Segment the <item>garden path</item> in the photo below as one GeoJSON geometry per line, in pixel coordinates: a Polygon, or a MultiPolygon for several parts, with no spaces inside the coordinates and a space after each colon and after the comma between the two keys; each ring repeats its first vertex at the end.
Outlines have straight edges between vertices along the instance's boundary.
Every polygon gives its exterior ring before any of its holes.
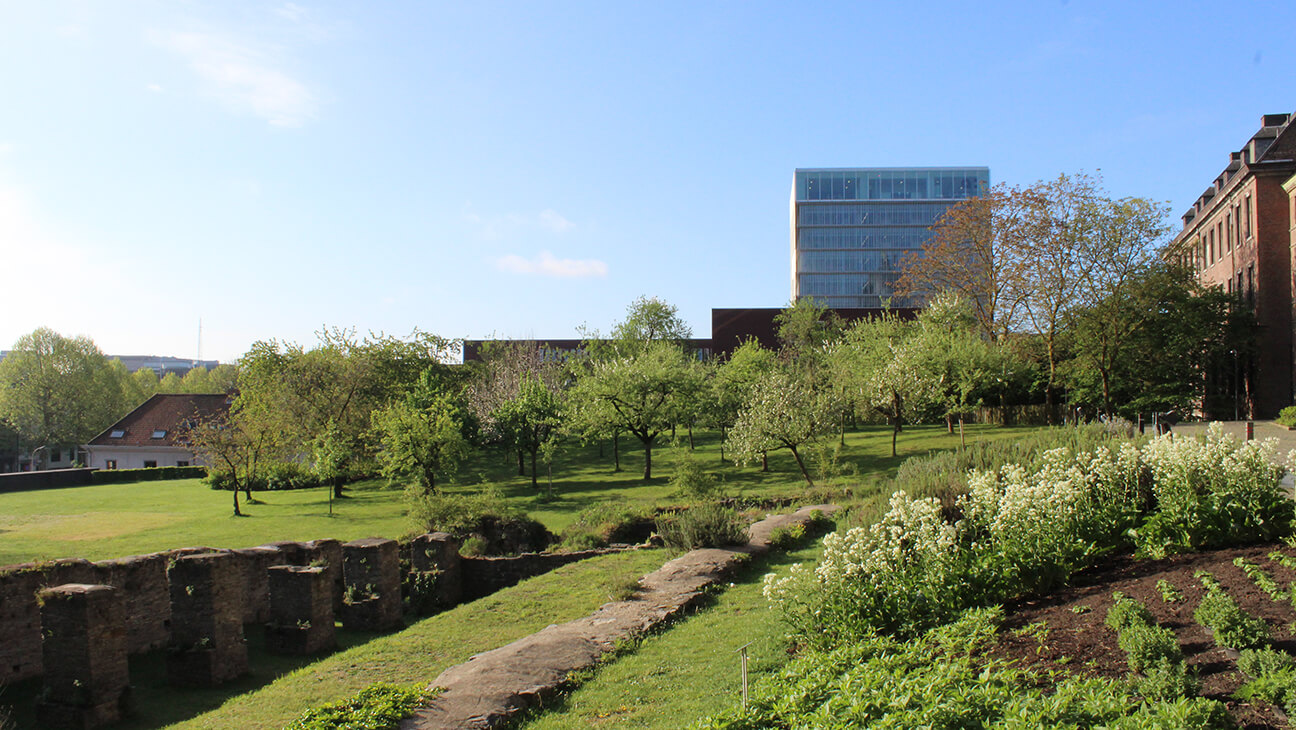
{"type": "Polygon", "coordinates": [[[640,591],[628,600],[608,603],[587,617],[550,627],[443,671],[429,686],[442,689],[429,705],[401,724],[402,730],[431,730],[498,727],[520,712],[554,695],[571,673],[590,668],[625,641],[648,632],[697,604],[705,595],[705,589],[723,580],[741,561],[770,550],[771,536],[778,528],[810,523],[814,512],[830,513],[838,509],[834,504],[799,508],[795,513],[768,517],[748,527],[748,544],[728,549],[698,549],[672,560],[640,579],[640,591]]]}

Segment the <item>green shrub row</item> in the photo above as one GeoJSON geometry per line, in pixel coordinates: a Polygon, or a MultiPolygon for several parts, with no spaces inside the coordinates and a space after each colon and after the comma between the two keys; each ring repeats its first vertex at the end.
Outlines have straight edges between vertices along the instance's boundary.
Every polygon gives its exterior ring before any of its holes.
{"type": "Polygon", "coordinates": [[[1287,602],[1292,599],[1291,591],[1282,589],[1276,581],[1259,564],[1248,561],[1241,557],[1234,559],[1233,563],[1243,571],[1253,583],[1270,597],[1272,601],[1287,602]]]}
{"type": "Polygon", "coordinates": [[[1250,677],[1251,681],[1243,685],[1235,694],[1237,698],[1246,700],[1259,699],[1282,707],[1290,714],[1296,713],[1296,660],[1285,652],[1270,648],[1241,650],[1238,660],[1238,667],[1241,672],[1250,677]]]}
{"type": "Polygon", "coordinates": [[[1206,585],[1207,591],[1193,615],[1197,622],[1211,631],[1218,645],[1239,650],[1259,648],[1268,645],[1272,639],[1268,626],[1262,621],[1245,613],[1219,584],[1213,581],[1202,581],[1206,585]]]}
{"type": "Polygon", "coordinates": [[[983,649],[994,641],[1000,609],[979,609],[970,611],[954,623],[933,629],[911,642],[873,635],[829,651],[809,650],[772,675],[755,682],[747,708],[736,707],[698,722],[694,727],[703,730],[754,730],[766,728],[989,728],[1212,728],[1232,726],[1223,703],[1198,697],[1151,698],[1128,685],[1099,678],[1068,678],[1061,681],[984,655],[983,649]]]}
{"type": "Polygon", "coordinates": [[[134,469],[104,469],[91,472],[91,481],[95,484],[111,484],[146,481],[200,478],[207,476],[207,468],[200,466],[169,466],[134,469]]]}
{"type": "Polygon", "coordinates": [[[507,503],[501,495],[491,490],[475,494],[452,494],[426,493],[416,488],[406,492],[409,515],[422,532],[446,532],[461,542],[461,552],[467,555],[500,554],[541,551],[549,546],[553,538],[543,524],[527,516],[524,511],[507,503]]]}

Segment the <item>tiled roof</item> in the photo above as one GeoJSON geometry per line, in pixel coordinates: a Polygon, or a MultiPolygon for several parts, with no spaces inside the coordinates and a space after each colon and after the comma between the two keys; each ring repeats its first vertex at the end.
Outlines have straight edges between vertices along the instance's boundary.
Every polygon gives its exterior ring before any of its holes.
{"type": "Polygon", "coordinates": [[[231,396],[223,394],[155,394],[138,407],[90,441],[90,446],[179,446],[178,438],[187,419],[201,419],[228,412],[231,396]]]}

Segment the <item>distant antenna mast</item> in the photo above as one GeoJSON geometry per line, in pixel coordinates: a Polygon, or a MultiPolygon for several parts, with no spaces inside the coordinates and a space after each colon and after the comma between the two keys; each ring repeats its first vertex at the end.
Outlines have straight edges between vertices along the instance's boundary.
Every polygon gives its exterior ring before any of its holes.
{"type": "Polygon", "coordinates": [[[200,316],[198,324],[197,353],[196,361],[201,361],[202,357],[202,320],[200,316]]]}

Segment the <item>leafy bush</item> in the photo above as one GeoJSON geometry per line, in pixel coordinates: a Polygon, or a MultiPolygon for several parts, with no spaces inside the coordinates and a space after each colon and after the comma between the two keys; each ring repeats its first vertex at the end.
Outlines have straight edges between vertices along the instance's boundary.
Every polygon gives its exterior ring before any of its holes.
{"type": "Polygon", "coordinates": [[[1263,591],[1274,601],[1281,602],[1288,602],[1291,598],[1290,592],[1283,590],[1267,571],[1262,568],[1257,564],[1239,557],[1234,559],[1233,564],[1238,567],[1263,591]]]}
{"type": "Polygon", "coordinates": [[[1270,648],[1240,650],[1237,665],[1240,671],[1253,678],[1259,678],[1277,672],[1290,670],[1296,667],[1296,660],[1290,655],[1282,651],[1270,648]]]}
{"type": "Polygon", "coordinates": [[[770,538],[770,545],[772,549],[779,550],[789,550],[794,548],[806,537],[806,529],[804,525],[800,524],[795,524],[789,526],[777,528],[771,532],[770,538]]]}
{"type": "Polygon", "coordinates": [[[460,540],[464,554],[469,554],[469,542],[476,540],[486,554],[500,554],[544,550],[551,541],[551,536],[542,524],[528,516],[518,508],[509,505],[495,492],[486,492],[472,495],[458,494],[428,494],[419,489],[407,490],[409,514],[419,532],[446,532],[460,540]]]}
{"type": "Polygon", "coordinates": [[[1151,625],[1155,623],[1151,612],[1141,603],[1124,595],[1120,592],[1114,592],[1113,597],[1114,603],[1107,613],[1105,619],[1105,625],[1119,633],[1132,626],[1139,625],[1151,625]]]}
{"type": "Polygon", "coordinates": [[[1243,612],[1225,591],[1217,589],[1208,591],[1193,614],[1196,621],[1212,631],[1217,644],[1239,650],[1255,648],[1267,645],[1271,642],[1270,630],[1264,622],[1243,612]]]}
{"type": "Polygon", "coordinates": [[[1296,427],[1296,406],[1289,406],[1280,410],[1276,422],[1281,425],[1289,427],[1296,427]]]}
{"type": "Polygon", "coordinates": [[[746,527],[736,511],[717,503],[700,503],[677,513],[660,516],[657,520],[657,532],[668,547],[684,550],[690,550],[705,547],[718,547],[745,543],[747,539],[746,527]]]}
{"type": "Polygon", "coordinates": [[[1165,658],[1157,660],[1142,670],[1144,674],[1133,682],[1135,690],[1147,700],[1167,702],[1183,698],[1195,697],[1200,689],[1200,684],[1195,674],[1181,658],[1177,660],[1165,658]]]}
{"type": "Polygon", "coordinates": [[[442,600],[442,594],[439,586],[441,574],[439,570],[430,571],[407,571],[402,573],[402,593],[404,597],[407,610],[415,616],[427,616],[449,607],[442,600]]]}
{"type": "Polygon", "coordinates": [[[723,487],[718,477],[714,474],[706,472],[701,463],[685,450],[677,454],[675,466],[670,482],[676,496],[691,501],[717,500],[723,496],[723,487]]]}
{"type": "Polygon", "coordinates": [[[110,484],[143,481],[165,480],[195,478],[204,478],[207,474],[207,468],[200,466],[191,466],[185,467],[169,466],[134,469],[116,469],[110,470],[100,469],[91,472],[91,481],[95,484],[110,484]]]}
{"type": "Polygon", "coordinates": [[[350,730],[394,730],[399,727],[401,720],[412,715],[416,709],[426,701],[427,697],[421,689],[379,683],[366,688],[351,698],[307,710],[287,726],[284,730],[334,730],[341,727],[350,730]]]}
{"type": "Polygon", "coordinates": [[[1260,699],[1273,704],[1281,706],[1290,714],[1296,709],[1296,670],[1290,669],[1279,669],[1262,675],[1244,685],[1237,690],[1235,696],[1243,700],[1260,699]]]}
{"type": "Polygon", "coordinates": [[[579,512],[573,522],[564,529],[561,535],[562,546],[569,549],[584,549],[602,547],[612,543],[623,543],[638,542],[647,537],[653,525],[651,509],[614,502],[601,502],[589,506],[579,512]]]}
{"type": "Polygon", "coordinates": [[[1160,663],[1166,662],[1183,664],[1184,656],[1173,631],[1169,628],[1154,625],[1135,623],[1121,630],[1118,637],[1118,646],[1127,653],[1127,661],[1131,670],[1137,672],[1143,672],[1160,663]]]}

